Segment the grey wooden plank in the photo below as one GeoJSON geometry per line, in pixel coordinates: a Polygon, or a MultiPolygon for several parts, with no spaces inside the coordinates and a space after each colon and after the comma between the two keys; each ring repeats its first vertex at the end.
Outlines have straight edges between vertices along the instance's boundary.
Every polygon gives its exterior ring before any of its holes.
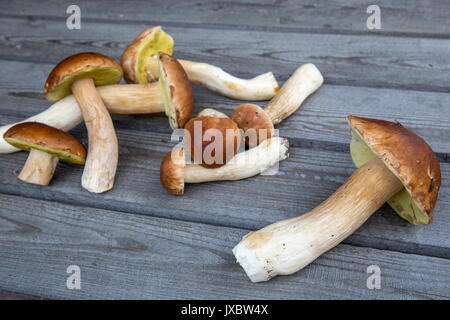
{"type": "MultiPolygon", "coordinates": [[[[42,187],[22,183],[15,176],[25,161],[27,154],[22,152],[9,155],[0,155],[0,192],[4,193],[73,204],[167,218],[251,229],[260,228],[269,223],[282,219],[293,217],[313,208],[326,198],[344,182],[354,169],[348,152],[292,147],[290,159],[281,163],[278,176],[258,176],[245,180],[230,182],[217,182],[187,186],[185,196],[173,196],[163,189],[159,181],[159,168],[162,157],[172,147],[169,134],[146,131],[138,131],[122,128],[117,131],[120,147],[119,166],[114,190],[100,195],[91,194],[80,187],[82,167],[60,163],[50,186],[42,187]]],[[[433,256],[450,258],[450,240],[448,236],[450,217],[447,213],[450,202],[449,182],[450,163],[442,163],[443,179],[442,187],[433,225],[425,227],[413,226],[397,217],[389,207],[385,206],[376,214],[353,236],[348,239],[347,243],[428,255],[433,256]]],[[[72,132],[86,143],[86,133],[82,126],[72,132]]]]}
{"type": "MultiPolygon", "coordinates": [[[[349,114],[398,121],[424,138],[436,152],[450,154],[450,118],[447,116],[450,104],[450,93],[422,92],[403,90],[324,85],[319,91],[310,97],[297,112],[278,126],[281,135],[289,138],[306,139],[317,141],[344,143],[349,143],[348,126],[344,118],[349,114]]],[[[9,76],[0,78],[0,116],[0,125],[8,123],[7,116],[15,120],[22,119],[44,110],[51,104],[43,99],[42,90],[42,85],[52,65],[44,64],[36,64],[28,62],[0,61],[4,73],[9,76]]],[[[171,133],[164,116],[159,116],[116,117],[117,125],[129,129],[152,131],[171,133]]],[[[241,101],[231,100],[215,94],[199,86],[194,86],[194,92],[197,112],[206,107],[216,108],[229,114],[241,101]]],[[[264,106],[265,102],[259,104],[264,106]]]]}
{"type": "MultiPolygon", "coordinates": [[[[308,34],[267,32],[245,30],[188,29],[183,27],[167,26],[167,31],[172,34],[176,42],[176,56],[215,64],[236,75],[248,77],[271,70],[281,79],[286,79],[298,65],[308,62],[315,63],[323,73],[328,84],[409,89],[447,92],[450,68],[448,50],[449,39],[425,39],[354,35],[308,34]]],[[[36,20],[1,18],[0,22],[0,58],[44,62],[55,64],[63,58],[80,51],[99,51],[117,58],[131,39],[143,29],[143,25],[114,24],[89,22],[80,30],[67,30],[64,21],[36,20]]]]}
{"type": "MultiPolygon", "coordinates": [[[[366,26],[366,20],[369,15],[365,12],[368,6],[374,4],[371,0],[354,0],[324,1],[310,0],[306,1],[284,0],[280,1],[268,0],[227,1],[219,0],[187,0],[181,1],[153,0],[150,5],[147,1],[129,0],[125,2],[118,0],[104,0],[96,1],[80,0],[76,2],[82,10],[83,19],[104,20],[126,23],[146,23],[153,22],[213,28],[230,28],[268,30],[278,30],[282,32],[369,32],[366,26]],[[102,11],[98,8],[107,8],[102,11]]],[[[376,33],[400,35],[450,36],[450,29],[448,22],[448,16],[450,12],[450,3],[445,0],[436,0],[416,1],[413,6],[410,1],[404,0],[397,1],[381,0],[375,3],[380,6],[382,15],[382,29],[376,33]]],[[[0,4],[0,11],[2,15],[23,15],[35,17],[52,17],[66,20],[65,8],[73,2],[67,1],[45,1],[37,2],[21,1],[8,1],[0,4]]]]}
{"type": "Polygon", "coordinates": [[[308,267],[294,275],[286,277],[278,277],[267,283],[252,284],[235,262],[230,250],[248,230],[243,230],[126,214],[117,212],[65,205],[58,203],[0,195],[0,286],[5,289],[54,298],[90,299],[94,298],[117,299],[177,299],[181,298],[196,299],[363,299],[450,299],[450,260],[346,245],[340,245],[322,256],[308,267]],[[67,269],[68,265],[78,265],[81,270],[81,290],[70,290],[66,289],[67,269]],[[366,289],[367,267],[374,264],[381,268],[381,290],[366,289]]]}

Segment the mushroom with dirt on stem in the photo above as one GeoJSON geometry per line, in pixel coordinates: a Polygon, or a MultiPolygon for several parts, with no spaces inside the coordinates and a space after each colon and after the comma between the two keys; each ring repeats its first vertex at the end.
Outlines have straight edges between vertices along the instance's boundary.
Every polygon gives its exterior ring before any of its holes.
{"type": "MultiPolygon", "coordinates": [[[[215,92],[234,99],[255,101],[260,100],[267,100],[271,98],[275,95],[279,88],[278,84],[272,72],[265,73],[251,79],[243,79],[232,76],[221,69],[213,65],[185,60],[178,60],[185,70],[191,82],[202,85],[215,92]]],[[[160,74],[157,64],[156,53],[163,52],[171,55],[173,51],[174,42],[171,36],[163,31],[159,25],[145,30],[139,34],[127,48],[124,52],[121,59],[121,63],[124,70],[124,78],[129,83],[138,83],[143,84],[157,80],[160,74]]]]}
{"type": "MultiPolygon", "coordinates": [[[[176,59],[170,57],[161,53],[160,59],[161,67],[168,76],[159,78],[161,83],[137,84],[120,84],[108,85],[97,87],[97,91],[100,95],[105,105],[110,113],[121,114],[150,114],[164,112],[171,115],[170,125],[179,128],[183,127],[186,122],[190,119],[193,108],[193,98],[192,89],[183,69],[180,64],[176,63],[176,59]],[[168,100],[163,98],[168,96],[168,100]]],[[[55,127],[64,131],[70,130],[82,122],[82,115],[78,103],[73,95],[69,95],[55,103],[45,111],[24,120],[23,122],[40,122],[55,127]]],[[[18,151],[20,150],[10,145],[0,138],[0,153],[9,153],[18,151]]],[[[4,132],[17,123],[0,126],[0,136],[3,137],[4,132]]]]}
{"type": "Polygon", "coordinates": [[[50,183],[58,163],[60,159],[65,162],[84,165],[86,157],[86,151],[83,145],[73,136],[65,132],[43,124],[32,122],[18,124],[12,127],[4,134],[4,139],[9,143],[17,148],[30,152],[26,162],[18,176],[19,179],[28,183],[46,186],[50,183]]]}
{"type": "Polygon", "coordinates": [[[214,181],[237,180],[248,178],[264,172],[289,156],[289,144],[287,139],[279,137],[276,137],[266,140],[257,147],[247,151],[239,153],[235,156],[225,165],[217,168],[209,169],[197,164],[186,163],[186,157],[184,149],[176,147],[165,155],[161,164],[160,171],[160,180],[165,189],[171,193],[176,195],[180,195],[184,194],[184,188],[186,183],[200,183],[214,181]]]}
{"type": "Polygon", "coordinates": [[[322,75],[315,65],[310,63],[299,66],[278,92],[270,101],[264,109],[254,104],[243,104],[237,107],[233,112],[231,117],[238,125],[244,131],[246,143],[249,147],[253,147],[261,143],[264,139],[272,137],[274,133],[274,125],[279,123],[288,117],[298,109],[306,98],[316,91],[323,83],[324,80],[322,75]]]}
{"type": "Polygon", "coordinates": [[[433,151],[424,140],[398,123],[381,120],[349,116],[348,120],[352,130],[351,155],[355,164],[358,168],[336,192],[314,209],[303,215],[271,224],[258,231],[247,234],[233,250],[234,255],[252,282],[266,281],[278,275],[292,274],[311,263],[322,254],[334,247],[360,227],[364,222],[386,202],[404,219],[414,224],[429,224],[432,220],[432,214],[436,203],[441,181],[440,165],[433,151]]]}
{"type": "Polygon", "coordinates": [[[67,96],[72,92],[79,105],[81,113],[87,128],[89,145],[87,157],[82,177],[82,187],[91,192],[100,193],[110,190],[113,186],[118,162],[118,142],[113,123],[110,115],[95,86],[99,86],[118,83],[122,77],[122,69],[113,59],[98,53],[87,52],[73,55],[60,62],[50,73],[44,87],[45,95],[48,101],[57,101],[67,96]]]}

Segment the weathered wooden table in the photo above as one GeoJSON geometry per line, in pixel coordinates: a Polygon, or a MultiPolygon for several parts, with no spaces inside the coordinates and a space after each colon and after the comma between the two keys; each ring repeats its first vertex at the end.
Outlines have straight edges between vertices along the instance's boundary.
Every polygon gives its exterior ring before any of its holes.
{"type": "MultiPolygon", "coordinates": [[[[27,157],[26,153],[0,154],[0,290],[0,297],[19,297],[23,294],[49,298],[135,298],[162,299],[183,298],[240,299],[345,298],[407,299],[450,298],[450,179],[450,4],[447,0],[409,1],[375,1],[381,7],[381,30],[368,30],[366,8],[374,1],[347,0],[335,1],[173,1],[100,0],[77,2],[81,9],[81,30],[68,30],[66,25],[68,1],[0,1],[0,96],[0,125],[28,117],[51,105],[43,98],[42,87],[49,71],[62,58],[80,51],[97,51],[118,58],[125,47],[143,28],[160,24],[175,38],[175,57],[213,63],[238,76],[249,77],[272,70],[282,83],[301,63],[314,62],[326,78],[326,84],[292,116],[279,126],[281,136],[289,137],[291,147],[291,158],[281,163],[279,175],[254,177],[243,181],[189,185],[183,197],[169,195],[159,184],[159,167],[162,156],[174,146],[166,116],[113,116],[120,144],[120,160],[115,189],[102,195],[91,194],[80,187],[82,167],[60,164],[50,187],[39,187],[22,183],[15,176],[27,157]],[[345,119],[349,114],[399,121],[423,137],[435,150],[441,163],[443,182],[433,224],[429,226],[411,226],[385,205],[363,227],[341,244],[295,275],[277,278],[267,283],[251,284],[230,251],[244,234],[274,221],[295,216],[314,207],[329,196],[355,170],[349,155],[350,134],[345,119]],[[81,290],[71,290],[66,287],[67,267],[75,264],[81,268],[81,290]],[[366,285],[369,265],[378,265],[381,271],[381,289],[369,290],[366,285]]],[[[239,103],[195,85],[196,112],[205,107],[213,107],[228,113],[239,103]]],[[[84,124],[71,131],[85,143],[87,138],[84,124]]]]}

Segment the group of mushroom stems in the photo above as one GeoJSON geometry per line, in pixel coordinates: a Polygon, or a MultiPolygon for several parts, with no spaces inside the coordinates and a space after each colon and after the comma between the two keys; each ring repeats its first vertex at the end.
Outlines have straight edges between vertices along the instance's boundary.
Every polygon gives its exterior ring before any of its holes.
{"type": "MultiPolygon", "coordinates": [[[[166,154],[161,163],[160,176],[162,186],[172,194],[182,195],[186,183],[244,179],[264,172],[289,156],[289,140],[278,136],[274,127],[299,109],[303,102],[322,85],[324,80],[319,70],[312,63],[299,66],[280,89],[271,71],[249,80],[234,77],[216,66],[173,58],[173,39],[158,26],[141,32],[124,52],[120,65],[110,58],[97,53],[80,53],[61,61],[51,72],[44,87],[46,99],[56,102],[46,110],[21,122],[0,127],[0,153],[10,153],[23,149],[31,152],[18,178],[26,182],[45,186],[49,184],[59,160],[84,165],[81,185],[90,192],[101,193],[113,188],[117,167],[119,147],[111,114],[140,114],[165,113],[172,129],[183,129],[183,142],[166,154]],[[215,109],[204,109],[196,117],[191,119],[194,103],[190,82],[200,84],[220,94],[234,99],[250,101],[270,100],[264,108],[252,103],[245,103],[236,107],[229,116],[215,109]],[[88,132],[88,150],[75,138],[67,132],[84,121],[88,132]],[[128,84],[118,84],[123,75],[128,84]]],[[[277,275],[291,274],[301,269],[338,244],[360,227],[365,221],[387,201],[401,217],[415,224],[430,224],[440,184],[440,166],[430,147],[420,138],[397,123],[349,116],[348,120],[353,133],[351,148],[352,157],[358,168],[336,192],[314,209],[300,216],[274,223],[258,231],[248,233],[232,251],[252,282],[266,281],[277,275]],[[409,160],[405,152],[413,152],[409,160]]]]}

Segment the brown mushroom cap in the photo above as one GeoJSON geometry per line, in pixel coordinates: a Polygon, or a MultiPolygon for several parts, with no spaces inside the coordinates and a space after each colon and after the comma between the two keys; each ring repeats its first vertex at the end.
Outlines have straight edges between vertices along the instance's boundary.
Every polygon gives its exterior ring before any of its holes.
{"type": "Polygon", "coordinates": [[[243,104],[234,109],[232,113],[232,120],[237,123],[238,127],[244,130],[245,136],[246,145],[250,147],[255,147],[263,141],[270,138],[274,135],[274,126],[270,117],[262,108],[257,105],[253,104],[243,104]],[[266,131],[259,131],[263,129],[266,131]]]}
{"type": "Polygon", "coordinates": [[[183,148],[174,148],[172,151],[167,153],[163,159],[160,168],[160,180],[162,184],[166,190],[173,194],[180,195],[184,194],[184,170],[186,165],[185,162],[185,154],[183,148]]]}
{"type": "Polygon", "coordinates": [[[352,116],[348,116],[349,124],[353,130],[353,137],[351,145],[351,154],[355,164],[358,168],[374,157],[380,157],[386,165],[401,181],[405,188],[390,199],[388,203],[401,217],[413,224],[428,224],[432,222],[432,215],[436,203],[441,182],[440,164],[430,146],[421,138],[398,123],[381,120],[352,116]]]}
{"type": "Polygon", "coordinates": [[[165,53],[160,53],[158,61],[160,72],[159,82],[161,86],[163,98],[168,118],[172,129],[182,128],[192,115],[194,104],[194,100],[192,92],[192,88],[187,75],[180,63],[176,59],[165,53]]]}
{"type": "Polygon", "coordinates": [[[70,134],[50,126],[41,123],[33,122],[26,122],[15,125],[5,132],[4,139],[13,146],[22,150],[28,151],[31,149],[36,149],[48,153],[53,156],[59,158],[63,161],[76,164],[84,164],[86,159],[86,149],[77,139],[70,134]]]}
{"type": "Polygon", "coordinates": [[[73,55],[65,59],[56,65],[49,75],[44,87],[44,92],[48,101],[57,101],[71,94],[71,87],[72,83],[78,80],[88,78],[93,79],[96,86],[115,84],[119,82],[123,73],[121,66],[117,63],[113,59],[98,53],[87,52],[73,55]]]}
{"type": "Polygon", "coordinates": [[[148,58],[161,52],[172,55],[174,42],[171,36],[162,30],[161,26],[156,26],[145,30],[139,34],[127,48],[124,52],[121,58],[121,62],[124,72],[124,78],[127,83],[135,83],[144,84],[148,83],[148,75],[146,74],[145,65],[148,58]]]}
{"type": "Polygon", "coordinates": [[[184,141],[186,150],[196,164],[199,164],[207,168],[216,168],[222,166],[232,159],[239,149],[241,141],[241,133],[236,123],[230,119],[226,118],[220,118],[205,116],[191,119],[185,126],[185,137],[184,141]],[[207,155],[211,154],[212,159],[204,159],[204,151],[212,142],[213,144],[211,152],[207,151],[207,155]],[[201,143],[201,159],[195,159],[195,148],[200,147],[198,143],[201,143]],[[216,151],[215,147],[219,147],[222,146],[221,155],[217,155],[218,159],[218,163],[215,161],[216,151]],[[196,134],[199,135],[199,132],[194,130],[199,130],[201,127],[202,141],[196,140],[196,134]],[[223,143],[215,142],[218,135],[223,139],[223,143]],[[187,133],[189,133],[189,139],[185,138],[187,133]]]}

